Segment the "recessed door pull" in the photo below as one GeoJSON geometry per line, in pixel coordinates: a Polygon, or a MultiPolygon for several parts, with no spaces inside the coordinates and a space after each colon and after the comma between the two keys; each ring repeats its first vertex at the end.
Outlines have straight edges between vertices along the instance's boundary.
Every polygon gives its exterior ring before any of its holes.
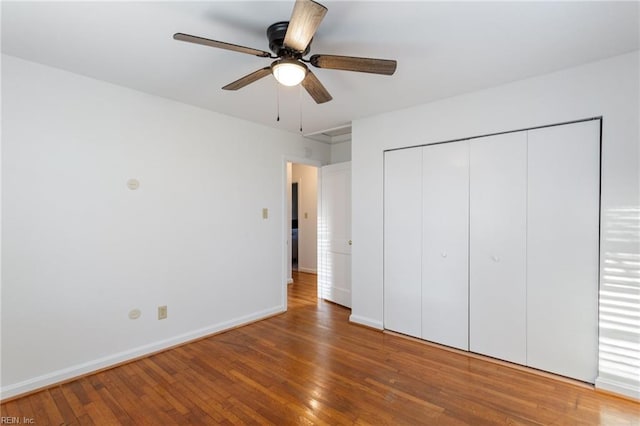
{"type": "Polygon", "coordinates": [[[494,255],[494,256],[491,257],[491,259],[495,262],[500,262],[500,257],[494,255]]]}

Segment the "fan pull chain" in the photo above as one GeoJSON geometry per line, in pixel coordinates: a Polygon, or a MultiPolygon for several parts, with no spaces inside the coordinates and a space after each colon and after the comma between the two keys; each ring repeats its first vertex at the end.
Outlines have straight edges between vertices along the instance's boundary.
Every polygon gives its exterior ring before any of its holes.
{"type": "Polygon", "coordinates": [[[302,123],[302,92],[301,85],[298,85],[299,93],[299,103],[300,113],[299,117],[300,123],[300,128],[299,130],[302,135],[303,130],[302,123]]]}
{"type": "Polygon", "coordinates": [[[279,122],[280,120],[279,101],[279,92],[280,88],[278,87],[280,86],[276,81],[276,89],[277,107],[277,117],[276,121],[279,122]]]}

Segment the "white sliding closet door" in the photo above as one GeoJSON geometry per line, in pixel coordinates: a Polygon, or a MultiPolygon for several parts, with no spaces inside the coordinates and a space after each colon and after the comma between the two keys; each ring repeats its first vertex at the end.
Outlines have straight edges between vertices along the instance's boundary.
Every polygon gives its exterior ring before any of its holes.
{"type": "Polygon", "coordinates": [[[384,328],[416,337],[421,337],[421,276],[422,244],[422,148],[413,148],[387,152],[385,154],[384,219],[384,328]]]}
{"type": "Polygon", "coordinates": [[[462,141],[423,147],[422,211],[423,213],[422,294],[422,338],[428,340],[468,351],[468,272],[469,176],[469,141],[462,141]]]}
{"type": "Polygon", "coordinates": [[[600,120],[596,120],[528,131],[528,189],[527,294],[527,365],[593,383],[597,375],[598,294],[599,186],[600,120]]]}
{"type": "Polygon", "coordinates": [[[475,139],[470,142],[470,351],[526,365],[526,269],[526,206],[527,196],[526,175],[527,159],[526,132],[517,132],[475,139]]]}

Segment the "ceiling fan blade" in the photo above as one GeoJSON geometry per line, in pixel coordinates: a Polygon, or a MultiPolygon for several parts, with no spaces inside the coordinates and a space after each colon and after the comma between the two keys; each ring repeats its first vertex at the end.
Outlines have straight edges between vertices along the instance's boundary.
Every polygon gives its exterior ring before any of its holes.
{"type": "Polygon", "coordinates": [[[394,74],[397,65],[397,61],[393,60],[353,57],[349,56],[323,55],[312,55],[309,62],[314,66],[320,68],[343,70],[388,75],[394,74]]]}
{"type": "Polygon", "coordinates": [[[172,37],[176,40],[182,41],[214,47],[262,57],[271,57],[270,53],[260,50],[224,42],[209,39],[191,35],[181,33],[177,33],[172,37]]]}
{"type": "Polygon", "coordinates": [[[294,6],[291,18],[290,19],[284,41],[284,45],[289,48],[299,52],[305,51],[324,17],[328,9],[324,6],[311,0],[297,0],[294,6]]]}
{"type": "Polygon", "coordinates": [[[272,73],[270,67],[265,67],[249,74],[223,87],[222,89],[227,90],[237,90],[242,88],[272,73]]]}
{"type": "Polygon", "coordinates": [[[301,84],[313,99],[319,104],[327,102],[332,100],[332,96],[328,92],[326,89],[312,72],[308,71],[306,76],[301,84]]]}

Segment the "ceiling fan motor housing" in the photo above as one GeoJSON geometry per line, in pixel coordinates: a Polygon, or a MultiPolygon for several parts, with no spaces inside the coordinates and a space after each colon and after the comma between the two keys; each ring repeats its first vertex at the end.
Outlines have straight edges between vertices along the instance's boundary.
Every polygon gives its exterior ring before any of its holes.
{"type": "Polygon", "coordinates": [[[287,20],[270,25],[267,30],[267,35],[269,42],[269,47],[271,51],[279,57],[292,58],[299,59],[309,53],[311,41],[307,46],[303,52],[293,50],[284,46],[284,41],[289,23],[287,20]]]}

